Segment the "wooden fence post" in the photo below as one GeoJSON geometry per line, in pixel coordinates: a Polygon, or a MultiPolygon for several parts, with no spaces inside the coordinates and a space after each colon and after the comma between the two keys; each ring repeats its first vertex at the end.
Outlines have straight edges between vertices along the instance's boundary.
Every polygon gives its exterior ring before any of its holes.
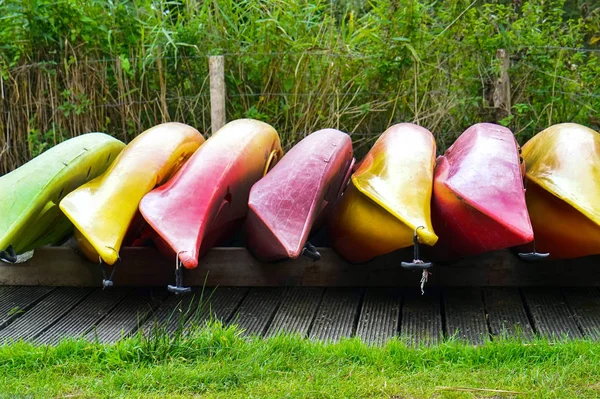
{"type": "Polygon", "coordinates": [[[493,105],[496,110],[496,121],[502,120],[511,114],[511,97],[510,80],[508,72],[510,65],[510,58],[507,50],[503,49],[497,49],[496,57],[502,62],[500,76],[496,83],[493,95],[493,105]]]}
{"type": "Polygon", "coordinates": [[[226,124],[225,100],[226,92],[225,92],[224,69],[224,56],[209,56],[209,63],[210,87],[211,117],[211,130],[213,134],[226,124]]]}

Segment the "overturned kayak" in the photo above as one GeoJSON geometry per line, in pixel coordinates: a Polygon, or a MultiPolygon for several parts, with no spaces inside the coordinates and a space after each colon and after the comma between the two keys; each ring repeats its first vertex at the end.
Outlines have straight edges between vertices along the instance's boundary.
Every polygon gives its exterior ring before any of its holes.
{"type": "Polygon", "coordinates": [[[600,134],[586,127],[571,123],[554,125],[537,134],[524,145],[522,153],[527,169],[527,186],[526,198],[535,236],[535,247],[541,252],[549,252],[552,258],[572,258],[595,254],[600,254],[600,134]]]}
{"type": "MultiPolygon", "coordinates": [[[[312,229],[321,223],[343,190],[348,180],[353,163],[351,138],[347,134],[334,129],[323,129],[309,135],[293,147],[270,172],[252,187],[249,199],[249,211],[245,226],[248,246],[255,256],[264,261],[271,261],[287,258],[298,258],[304,249],[312,229]]],[[[307,251],[318,258],[309,245],[307,251]]]]}
{"type": "Polygon", "coordinates": [[[104,133],[89,133],[65,141],[51,148],[17,169],[0,178],[0,250],[5,252],[4,260],[14,261],[14,256],[41,246],[58,244],[72,232],[73,226],[60,210],[58,204],[62,198],[81,185],[94,178],[106,170],[125,146],[122,142],[104,133]]]}
{"type": "Polygon", "coordinates": [[[435,256],[444,259],[452,259],[529,243],[533,240],[533,232],[526,205],[521,162],[518,143],[509,129],[495,124],[481,123],[472,126],[465,131],[444,154],[438,158],[435,172],[432,205],[432,219],[434,228],[439,237],[439,241],[434,248],[435,256]]]}
{"type": "Polygon", "coordinates": [[[95,262],[102,261],[112,266],[118,259],[121,244],[138,208],[139,203],[144,195],[158,185],[162,184],[170,178],[205,140],[196,129],[182,123],[164,123],[147,130],[131,141],[105,173],[69,194],[60,203],[60,207],[76,227],[75,236],[82,251],[89,259],[95,262]]]}
{"type": "Polygon", "coordinates": [[[339,254],[350,262],[360,263],[395,250],[413,245],[414,235],[421,243],[432,246],[436,243],[437,237],[431,224],[430,213],[430,205],[436,148],[434,137],[427,129],[408,123],[401,123],[393,126],[384,132],[374,145],[353,175],[351,181],[333,215],[330,230],[332,245],[339,254]]]}
{"type": "Polygon", "coordinates": [[[275,129],[266,123],[249,119],[242,119],[228,123],[208,139],[172,179],[164,185],[153,190],[144,197],[140,204],[140,211],[145,219],[161,239],[156,245],[164,252],[169,248],[186,268],[196,268],[199,257],[220,240],[225,238],[241,226],[247,214],[249,193],[253,184],[260,179],[282,154],[279,137],[275,129]]]}

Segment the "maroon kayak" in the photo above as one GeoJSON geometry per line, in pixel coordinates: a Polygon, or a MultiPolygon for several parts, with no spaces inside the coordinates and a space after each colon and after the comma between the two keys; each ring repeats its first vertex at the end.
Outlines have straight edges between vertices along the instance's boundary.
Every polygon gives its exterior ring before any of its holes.
{"type": "Polygon", "coordinates": [[[307,247],[309,256],[318,258],[318,253],[307,243],[311,230],[320,225],[345,187],[350,176],[353,162],[351,138],[345,133],[332,129],[323,129],[309,135],[292,148],[267,175],[257,182],[251,189],[249,200],[249,213],[246,221],[247,245],[256,257],[264,261],[271,261],[288,258],[298,258],[307,247]]]}

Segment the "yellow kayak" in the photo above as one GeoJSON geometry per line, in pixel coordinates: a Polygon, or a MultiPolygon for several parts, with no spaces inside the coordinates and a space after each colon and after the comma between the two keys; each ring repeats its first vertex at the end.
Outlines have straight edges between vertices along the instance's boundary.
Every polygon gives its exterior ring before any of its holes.
{"type": "Polygon", "coordinates": [[[526,164],[527,172],[527,183],[526,200],[534,232],[536,249],[542,252],[549,252],[552,258],[571,258],[600,253],[600,134],[586,127],[571,123],[564,123],[551,126],[530,139],[522,148],[522,156],[526,164]]]}
{"type": "Polygon", "coordinates": [[[106,172],[66,196],[60,203],[60,207],[75,226],[75,236],[82,251],[89,259],[96,262],[100,260],[112,266],[118,260],[121,244],[129,226],[137,212],[139,203],[144,195],[157,186],[166,182],[198,148],[204,141],[203,136],[195,129],[182,123],[165,123],[156,126],[142,133],[129,143],[106,172]]]}
{"type": "Polygon", "coordinates": [[[430,132],[424,128],[410,123],[403,123],[392,126],[382,134],[353,175],[351,181],[334,213],[330,227],[332,246],[348,261],[358,263],[367,261],[375,257],[412,245],[416,229],[419,242],[431,246],[435,244],[438,238],[432,228],[430,205],[432,193],[432,184],[436,153],[436,146],[434,138],[430,132]]]}

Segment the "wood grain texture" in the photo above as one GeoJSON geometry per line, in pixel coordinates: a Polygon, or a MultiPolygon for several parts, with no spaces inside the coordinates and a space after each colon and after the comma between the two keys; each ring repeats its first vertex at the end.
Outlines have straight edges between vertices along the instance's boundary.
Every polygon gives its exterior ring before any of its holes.
{"type": "Polygon", "coordinates": [[[425,294],[421,295],[420,290],[415,287],[404,289],[402,311],[400,325],[400,336],[410,344],[414,346],[425,345],[431,345],[439,343],[443,337],[443,331],[441,311],[441,303],[440,290],[435,288],[427,288],[425,294]]]}
{"type": "Polygon", "coordinates": [[[364,342],[375,345],[381,345],[391,338],[397,335],[398,331],[401,303],[401,293],[399,289],[395,288],[382,289],[378,288],[368,289],[365,295],[358,322],[356,335],[361,338],[364,342]]]}
{"type": "Polygon", "coordinates": [[[354,334],[355,321],[358,315],[360,302],[362,294],[362,289],[356,288],[329,288],[325,292],[308,336],[312,339],[333,342],[337,342],[343,337],[350,337],[354,334]]]}
{"type": "MultiPolygon", "coordinates": [[[[345,286],[378,287],[390,286],[390,281],[399,286],[413,287],[418,284],[419,275],[399,267],[400,261],[413,258],[408,251],[399,251],[360,265],[351,264],[343,260],[330,248],[319,248],[323,258],[316,263],[306,257],[275,263],[263,263],[255,259],[245,248],[232,247],[211,249],[196,269],[184,271],[185,284],[192,286],[230,286],[245,287],[268,286],[296,286],[341,287],[345,286]]],[[[525,263],[508,251],[498,251],[465,259],[455,263],[434,265],[433,271],[427,287],[487,286],[512,287],[545,286],[600,286],[600,269],[597,265],[600,256],[569,260],[525,263]]],[[[97,286],[101,286],[101,275],[98,265],[89,262],[67,247],[46,247],[37,250],[33,258],[25,264],[13,265],[0,263],[0,285],[97,286]]],[[[173,260],[164,258],[151,248],[123,248],[114,278],[115,286],[161,286],[174,283],[174,269],[173,260]]]]}
{"type": "Polygon", "coordinates": [[[588,338],[600,339],[600,290],[597,288],[570,288],[563,290],[567,303],[573,314],[575,320],[579,327],[588,338]]]}
{"type": "Polygon", "coordinates": [[[514,288],[487,288],[483,290],[485,308],[487,315],[491,333],[493,337],[500,337],[504,336],[519,337],[525,340],[530,340],[533,336],[533,330],[529,321],[518,290],[514,288]]]}
{"type": "Polygon", "coordinates": [[[287,291],[279,308],[267,332],[267,336],[272,336],[281,332],[297,334],[305,338],[311,325],[322,298],[324,289],[313,287],[294,287],[287,291]]]}
{"type": "Polygon", "coordinates": [[[571,312],[561,290],[542,288],[532,288],[523,290],[526,305],[529,311],[535,331],[538,335],[551,339],[568,339],[581,338],[582,334],[578,327],[574,316],[571,312]]]}
{"type": "Polygon", "coordinates": [[[467,341],[474,344],[484,344],[489,338],[489,333],[482,298],[482,294],[481,289],[463,287],[461,288],[449,288],[444,291],[444,305],[446,321],[446,335],[451,337],[454,336],[459,339],[467,341]]]}

